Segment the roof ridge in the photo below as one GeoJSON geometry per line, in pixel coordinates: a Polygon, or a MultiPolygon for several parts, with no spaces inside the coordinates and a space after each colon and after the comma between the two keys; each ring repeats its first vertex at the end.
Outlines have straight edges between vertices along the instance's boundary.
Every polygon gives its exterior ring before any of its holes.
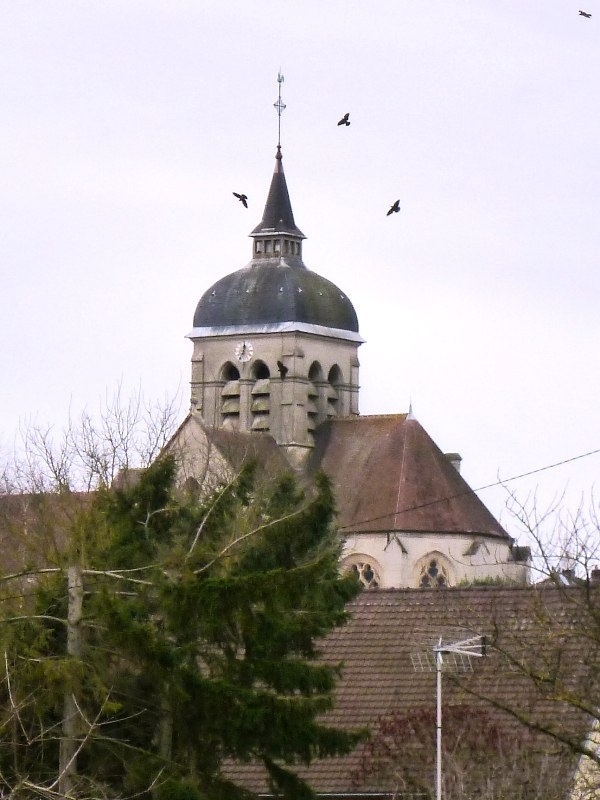
{"type": "MultiPolygon", "coordinates": [[[[501,592],[535,592],[549,588],[564,589],[565,587],[539,583],[534,583],[525,585],[508,583],[504,584],[449,586],[441,588],[429,587],[378,587],[377,589],[365,590],[349,604],[351,607],[357,604],[363,605],[394,605],[392,597],[409,593],[426,597],[437,596],[438,593],[474,593],[479,592],[490,594],[501,592]],[[383,594],[388,597],[382,602],[381,600],[383,594]]],[[[571,588],[582,588],[580,587],[567,587],[571,588]]]]}
{"type": "MultiPolygon", "coordinates": [[[[405,434],[402,439],[402,453],[401,453],[399,474],[397,484],[396,505],[393,518],[394,529],[398,529],[398,517],[402,507],[401,497],[403,492],[404,478],[405,464],[407,449],[407,443],[408,437],[412,429],[409,425],[405,434]]],[[[411,409],[405,419],[410,419],[412,412],[412,407],[411,409]]]]}
{"type": "Polygon", "coordinates": [[[331,421],[348,423],[357,422],[363,420],[392,419],[405,418],[409,417],[407,412],[402,412],[400,413],[374,414],[362,415],[361,414],[348,417],[343,417],[335,418],[331,421]]]}

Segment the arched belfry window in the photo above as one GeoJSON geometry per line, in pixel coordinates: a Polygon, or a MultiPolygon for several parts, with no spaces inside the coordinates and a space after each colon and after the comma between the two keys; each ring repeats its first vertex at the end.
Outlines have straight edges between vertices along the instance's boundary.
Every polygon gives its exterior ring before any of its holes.
{"type": "Polygon", "coordinates": [[[342,561],[341,566],[341,571],[345,573],[348,572],[354,572],[366,589],[375,589],[379,587],[381,583],[382,570],[377,561],[366,555],[362,554],[353,554],[342,561]]]}
{"type": "Polygon", "coordinates": [[[223,427],[231,429],[237,430],[239,426],[240,406],[240,373],[236,366],[229,361],[222,367],[220,376],[222,385],[221,392],[221,420],[223,427]]]}
{"type": "Polygon", "coordinates": [[[311,364],[308,375],[307,396],[307,402],[306,406],[307,412],[307,425],[309,432],[313,433],[319,421],[320,393],[323,382],[323,371],[319,361],[315,361],[311,364]]]}
{"type": "Polygon", "coordinates": [[[251,391],[251,412],[252,416],[251,431],[270,431],[270,371],[268,367],[264,362],[257,360],[252,366],[252,375],[254,382],[251,391]]]}
{"type": "Polygon", "coordinates": [[[270,371],[268,367],[264,362],[260,360],[256,360],[252,366],[252,376],[255,380],[264,379],[268,379],[270,376],[270,371]]]}
{"type": "Polygon", "coordinates": [[[417,585],[420,588],[444,588],[452,585],[451,572],[449,561],[438,552],[434,552],[425,556],[418,562],[416,571],[417,585]]]}
{"type": "Polygon", "coordinates": [[[319,382],[323,380],[323,371],[321,365],[318,361],[314,361],[311,365],[309,370],[308,377],[309,380],[315,382],[319,382]]]}
{"type": "Polygon", "coordinates": [[[341,370],[338,365],[333,365],[329,371],[328,376],[327,399],[327,417],[334,417],[339,415],[339,388],[343,382],[343,378],[341,370]]]}

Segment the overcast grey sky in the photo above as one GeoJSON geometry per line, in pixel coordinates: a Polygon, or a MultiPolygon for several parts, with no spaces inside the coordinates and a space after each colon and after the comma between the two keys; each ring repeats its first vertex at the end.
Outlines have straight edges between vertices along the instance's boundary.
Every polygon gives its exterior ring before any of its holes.
{"type": "MultiPolygon", "coordinates": [[[[437,0],[418,2],[169,0],[0,0],[0,254],[3,278],[0,293],[0,445],[9,450],[21,420],[63,423],[70,408],[93,407],[121,381],[126,391],[139,385],[150,399],[181,394],[187,402],[191,345],[186,338],[198,298],[217,278],[246,265],[250,258],[249,231],[261,220],[277,144],[277,72],[284,73],[282,137],[285,170],[296,222],[306,235],[305,264],[339,285],[353,300],[366,344],[361,347],[361,411],[365,414],[407,411],[411,399],[415,414],[442,449],[463,454],[463,473],[474,488],[600,448],[599,304],[600,284],[600,7],[597,0],[437,0]],[[232,190],[248,194],[248,211],[232,197],[232,190]],[[388,206],[400,197],[402,212],[386,218],[388,206]],[[349,110],[352,126],[340,129],[335,122],[349,110]],[[591,20],[578,16],[579,7],[593,13],[591,20]]],[[[512,484],[522,496],[537,485],[545,498],[568,484],[570,504],[597,481],[599,454],[512,484]]],[[[489,490],[479,495],[502,520],[503,494],[489,490]]]]}

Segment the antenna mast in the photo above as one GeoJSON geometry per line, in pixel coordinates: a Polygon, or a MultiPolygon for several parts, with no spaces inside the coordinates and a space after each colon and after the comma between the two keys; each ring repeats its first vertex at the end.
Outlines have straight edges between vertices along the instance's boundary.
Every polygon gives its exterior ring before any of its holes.
{"type": "MultiPolygon", "coordinates": [[[[476,636],[468,639],[447,644],[443,644],[441,636],[437,645],[433,646],[433,653],[436,675],[436,785],[435,800],[442,800],[442,672],[444,661],[443,656],[447,656],[448,666],[453,667],[458,670],[463,669],[472,671],[471,657],[482,657],[487,655],[487,640],[485,636],[476,636]]],[[[422,654],[413,654],[411,657],[414,669],[419,671],[432,670],[431,660],[422,654]]]]}
{"type": "Polygon", "coordinates": [[[278,74],[277,81],[279,86],[278,95],[278,99],[274,106],[277,111],[278,115],[278,149],[281,145],[281,118],[283,111],[286,107],[285,103],[283,103],[281,96],[281,85],[284,81],[284,76],[279,71],[278,74]]]}

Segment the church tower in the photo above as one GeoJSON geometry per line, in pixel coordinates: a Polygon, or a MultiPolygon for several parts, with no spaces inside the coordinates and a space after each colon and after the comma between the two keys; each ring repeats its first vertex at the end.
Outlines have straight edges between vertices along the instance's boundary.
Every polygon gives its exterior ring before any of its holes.
{"type": "Polygon", "coordinates": [[[203,294],[195,311],[192,331],[187,335],[193,342],[191,393],[191,414],[199,414],[207,427],[245,432],[268,432],[285,451],[292,466],[302,467],[314,445],[314,431],[319,424],[330,418],[358,415],[359,365],[357,351],[361,342],[356,314],[350,299],[332,282],[305,267],[302,254],[304,235],[295,223],[284,171],[281,148],[278,144],[274,171],[261,222],[252,230],[252,258],[247,266],[220,279],[203,294]]]}
{"type": "MultiPolygon", "coordinates": [[[[181,478],[217,488],[250,456],[275,473],[293,467],[308,481],[321,470],[329,476],[336,500],[338,530],[343,540],[342,569],[353,569],[367,588],[450,586],[478,581],[502,581],[520,584],[528,581],[529,550],[516,544],[459,474],[457,455],[445,456],[412,413],[359,416],[359,350],[362,340],[354,307],[345,293],[327,279],[307,268],[303,260],[304,235],[295,222],[284,172],[280,139],[262,220],[251,232],[252,258],[246,266],[223,277],[204,292],[197,305],[189,338],[193,341],[190,412],[169,445],[181,459],[181,478]]],[[[276,107],[280,116],[283,105],[280,95],[276,107]]]]}

